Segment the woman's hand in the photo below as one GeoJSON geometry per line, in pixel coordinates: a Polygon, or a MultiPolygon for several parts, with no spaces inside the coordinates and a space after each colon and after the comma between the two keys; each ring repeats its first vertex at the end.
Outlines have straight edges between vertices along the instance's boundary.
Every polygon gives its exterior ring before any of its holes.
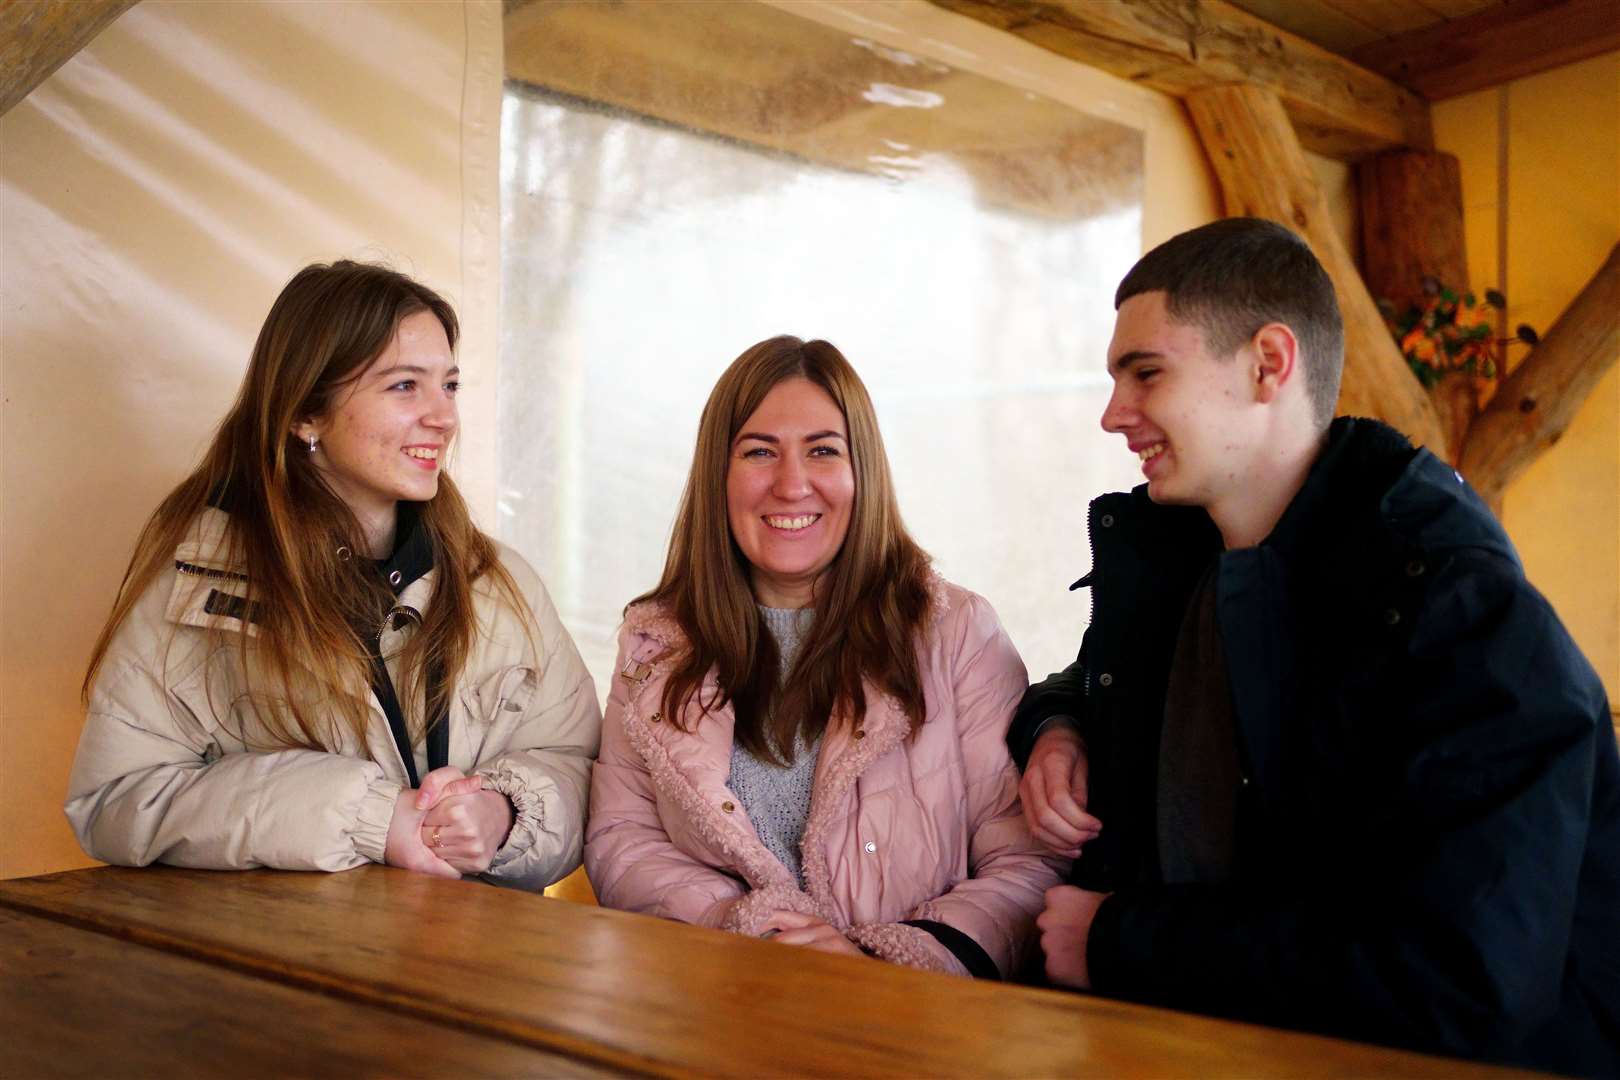
{"type": "Polygon", "coordinates": [[[458,879],[461,873],[425,846],[421,832],[421,824],[426,812],[416,806],[417,789],[404,788],[396,799],[385,842],[385,862],[390,865],[435,876],[458,879]]]}
{"type": "Polygon", "coordinates": [[[779,943],[804,947],[826,952],[862,957],[866,955],[840,932],[827,923],[815,917],[788,910],[777,910],[763,924],[764,933],[776,932],[770,939],[779,943]]]}
{"type": "Polygon", "coordinates": [[[482,777],[475,775],[467,778],[452,766],[432,771],[423,780],[416,802],[417,806],[426,808],[419,830],[421,844],[454,869],[464,874],[476,874],[486,871],[511,830],[515,817],[512,805],[503,793],[482,789],[482,777]]]}

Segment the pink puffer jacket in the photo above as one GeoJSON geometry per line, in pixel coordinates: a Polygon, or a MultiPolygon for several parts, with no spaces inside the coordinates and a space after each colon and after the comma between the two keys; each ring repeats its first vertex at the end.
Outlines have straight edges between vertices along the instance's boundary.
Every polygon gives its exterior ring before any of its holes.
{"type": "Polygon", "coordinates": [[[675,621],[659,608],[641,604],[627,612],[593,780],[584,862],[603,905],[744,933],[756,933],[773,911],[786,909],[817,916],[876,956],[922,968],[963,974],[965,967],[931,932],[901,924],[902,919],[940,922],[972,939],[1006,976],[1017,970],[1047,888],[1059,881],[1067,862],[1042,855],[1021,817],[1017,775],[1003,737],[1028,679],[1023,664],[987,601],[941,580],[918,652],[928,718],[909,742],[910,723],[893,698],[868,683],[866,716],[859,728],[833,723],[822,741],[802,845],[804,885],[766,848],[728,787],[733,717],[728,705],[682,731],[659,713],[670,659],[686,642],[675,621]]]}

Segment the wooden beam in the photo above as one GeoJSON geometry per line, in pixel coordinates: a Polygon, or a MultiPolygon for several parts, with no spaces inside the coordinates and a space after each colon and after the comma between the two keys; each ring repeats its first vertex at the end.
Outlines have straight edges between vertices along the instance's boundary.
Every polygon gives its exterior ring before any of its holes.
{"type": "Polygon", "coordinates": [[[1338,412],[1368,416],[1384,420],[1416,442],[1443,454],[1444,441],[1435,411],[1403,359],[1342,241],[1331,224],[1329,210],[1282,105],[1275,93],[1255,86],[1232,85],[1189,93],[1185,102],[1221,186],[1227,215],[1264,217],[1288,225],[1307,240],[1333,280],[1344,317],[1346,357],[1338,412]]]}
{"type": "Polygon", "coordinates": [[[0,0],[0,116],[6,112],[137,1],[133,0],[0,0]]]}
{"type": "Polygon", "coordinates": [[[1470,430],[1461,458],[1461,470],[1480,494],[1495,505],[1512,481],[1544,450],[1559,440],[1599,381],[1620,359],[1620,244],[1616,244],[1599,270],[1532,351],[1504,381],[1470,430]]]}
{"type": "Polygon", "coordinates": [[[1264,87],[1278,96],[1293,122],[1300,142],[1313,151],[1347,159],[1394,147],[1432,148],[1432,132],[1425,102],[1398,85],[1220,0],[931,0],[936,4],[1006,31],[1062,55],[1179,97],[1220,85],[1243,81],[1264,87]]]}
{"type": "Polygon", "coordinates": [[[1358,63],[1393,80],[1432,101],[1460,95],[1620,48],[1620,0],[1514,0],[1475,14],[1358,47],[1349,56],[1358,63]]]}
{"type": "MultiPolygon", "coordinates": [[[[1424,304],[1423,278],[1431,276],[1462,295],[1469,287],[1465,246],[1460,167],[1455,155],[1424,151],[1390,151],[1361,162],[1357,168],[1362,240],[1362,277],[1374,300],[1388,300],[1398,312],[1424,304]]],[[[1446,461],[1456,461],[1478,408],[1473,378],[1459,374],[1446,377],[1428,391],[1443,433],[1446,461]]]]}

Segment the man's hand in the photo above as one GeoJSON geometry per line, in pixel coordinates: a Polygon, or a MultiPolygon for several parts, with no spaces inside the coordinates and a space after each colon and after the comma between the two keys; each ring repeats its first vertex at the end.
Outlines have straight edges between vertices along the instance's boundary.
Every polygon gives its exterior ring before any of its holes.
{"type": "Polygon", "coordinates": [[[1035,922],[1041,933],[1041,946],[1045,955],[1045,971],[1048,979],[1055,984],[1080,989],[1091,989],[1087,955],[1087,943],[1091,927],[1098,909],[1109,894],[1087,891],[1074,886],[1063,885],[1048,889],[1045,894],[1045,908],[1035,922]]]}
{"type": "Polygon", "coordinates": [[[787,910],[780,910],[773,913],[762,926],[763,932],[777,931],[770,939],[782,944],[799,946],[832,953],[857,956],[865,956],[858,946],[848,940],[843,934],[827,923],[813,916],[787,910]]]}
{"type": "Polygon", "coordinates": [[[1028,760],[1019,789],[1023,812],[1033,837],[1053,851],[1070,858],[1079,857],[1082,845],[1098,835],[1102,826],[1099,820],[1086,812],[1088,763],[1082,739],[1067,723],[1051,723],[1038,737],[1028,760]]]}

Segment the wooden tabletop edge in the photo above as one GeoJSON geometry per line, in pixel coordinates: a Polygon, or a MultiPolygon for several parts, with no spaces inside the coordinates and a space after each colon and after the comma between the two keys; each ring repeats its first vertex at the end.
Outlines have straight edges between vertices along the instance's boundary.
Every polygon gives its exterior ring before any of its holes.
{"type": "Polygon", "coordinates": [[[191,940],[174,933],[141,925],[115,924],[101,917],[37,903],[6,889],[0,881],[0,907],[273,982],[337,998],[393,1008],[440,1025],[551,1052],[591,1065],[602,1066],[633,1076],[680,1080],[696,1075],[682,1067],[590,1041],[566,1031],[506,1020],[442,1002],[429,1002],[385,985],[354,983],[250,951],[191,940]]]}

